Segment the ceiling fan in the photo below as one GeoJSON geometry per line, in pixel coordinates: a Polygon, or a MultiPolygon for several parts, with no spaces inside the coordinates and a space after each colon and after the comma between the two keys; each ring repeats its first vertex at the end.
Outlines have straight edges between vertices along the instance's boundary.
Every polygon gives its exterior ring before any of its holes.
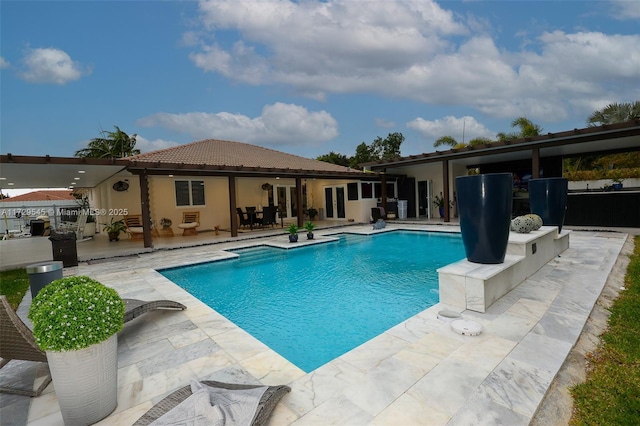
{"type": "Polygon", "coordinates": [[[129,183],[125,181],[118,181],[114,183],[112,187],[115,191],[121,192],[123,191],[127,191],[129,187],[129,183]]]}

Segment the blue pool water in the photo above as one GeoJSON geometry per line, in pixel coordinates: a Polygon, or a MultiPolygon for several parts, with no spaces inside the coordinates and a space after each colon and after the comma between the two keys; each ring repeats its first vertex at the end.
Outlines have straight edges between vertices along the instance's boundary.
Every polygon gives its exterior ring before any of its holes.
{"type": "Polygon", "coordinates": [[[369,236],[341,233],[339,241],[287,250],[265,247],[236,250],[240,258],[161,270],[162,274],[208,305],[303,370],[309,372],[356,347],[438,302],[438,280],[436,269],[464,258],[464,249],[459,234],[395,231],[369,236]]]}

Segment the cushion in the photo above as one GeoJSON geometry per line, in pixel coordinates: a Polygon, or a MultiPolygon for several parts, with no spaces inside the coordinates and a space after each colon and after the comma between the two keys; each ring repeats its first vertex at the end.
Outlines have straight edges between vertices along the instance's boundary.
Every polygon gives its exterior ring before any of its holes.
{"type": "Polygon", "coordinates": [[[209,391],[205,388],[201,388],[183,401],[150,424],[155,426],[174,425],[207,426],[225,426],[224,416],[219,407],[213,406],[210,402],[209,391]]]}
{"type": "Polygon", "coordinates": [[[224,416],[224,425],[249,425],[254,417],[256,413],[260,400],[262,396],[269,387],[263,386],[247,389],[227,389],[211,387],[196,381],[192,381],[191,386],[192,392],[196,393],[204,390],[208,392],[210,399],[209,401],[211,405],[219,408],[224,416]]]}
{"type": "MultiPolygon", "coordinates": [[[[192,386],[188,385],[173,392],[157,403],[135,422],[133,426],[140,426],[149,425],[192,395],[192,386]]],[[[277,386],[267,386],[260,399],[255,415],[250,424],[254,426],[262,425],[266,424],[271,413],[283,396],[292,390],[289,386],[281,385],[277,386]]],[[[217,388],[221,390],[238,390],[258,388],[265,388],[261,385],[249,385],[235,384],[212,381],[204,381],[200,383],[211,388],[217,388]]]]}
{"type": "Polygon", "coordinates": [[[195,228],[199,226],[199,223],[197,222],[194,222],[190,223],[184,223],[178,224],[178,228],[183,229],[188,229],[195,228]]]}
{"type": "Polygon", "coordinates": [[[143,227],[128,227],[129,231],[133,233],[143,233],[143,227]]]}

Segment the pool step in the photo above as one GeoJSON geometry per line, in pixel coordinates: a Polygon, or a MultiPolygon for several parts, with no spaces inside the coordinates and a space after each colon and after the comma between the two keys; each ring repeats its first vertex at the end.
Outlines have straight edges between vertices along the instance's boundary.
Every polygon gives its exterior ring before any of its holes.
{"type": "Polygon", "coordinates": [[[271,249],[263,247],[238,251],[234,252],[239,255],[238,261],[243,265],[259,264],[268,261],[273,263],[274,257],[279,253],[275,249],[271,249]]]}

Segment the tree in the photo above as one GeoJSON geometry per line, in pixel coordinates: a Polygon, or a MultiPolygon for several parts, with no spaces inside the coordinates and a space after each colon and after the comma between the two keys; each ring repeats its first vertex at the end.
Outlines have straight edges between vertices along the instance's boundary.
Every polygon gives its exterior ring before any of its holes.
{"type": "Polygon", "coordinates": [[[350,168],[361,169],[359,164],[371,162],[378,160],[378,159],[373,152],[370,146],[363,142],[357,146],[355,155],[350,159],[350,168]]]}
{"type": "Polygon", "coordinates": [[[449,146],[453,148],[459,144],[457,140],[451,136],[443,136],[439,138],[434,142],[434,147],[445,146],[449,146]]]}
{"type": "Polygon", "coordinates": [[[316,160],[326,162],[343,166],[348,167],[350,166],[350,158],[345,155],[337,153],[332,151],[328,154],[325,154],[317,157],[316,160]]]}
{"type": "MultiPolygon", "coordinates": [[[[599,156],[601,155],[582,156],[564,159],[564,170],[570,172],[586,170],[603,170],[625,168],[633,168],[640,167],[640,153],[634,152],[599,156]]],[[[611,103],[601,110],[594,111],[587,119],[587,126],[592,127],[607,124],[612,124],[629,121],[636,119],[640,119],[640,101],[636,101],[632,103],[611,103]]]]}
{"type": "Polygon", "coordinates": [[[140,150],[135,148],[137,134],[130,136],[121,130],[118,126],[114,126],[116,130],[112,132],[102,131],[100,133],[101,137],[92,139],[88,144],[87,148],[76,151],[75,156],[83,158],[122,158],[140,154],[140,150]]]}
{"type": "Polygon", "coordinates": [[[399,158],[401,155],[400,147],[405,139],[401,132],[396,132],[394,133],[390,133],[384,140],[379,137],[378,136],[370,146],[373,156],[378,157],[375,159],[388,160],[399,158]]]}
{"type": "Polygon", "coordinates": [[[601,110],[597,110],[588,117],[587,124],[589,127],[593,127],[601,125],[618,123],[635,120],[640,118],[640,101],[636,101],[632,103],[620,103],[622,104],[614,103],[610,104],[601,110]]]}
{"type": "Polygon", "coordinates": [[[384,140],[380,137],[377,137],[370,146],[363,142],[356,148],[356,154],[352,157],[347,157],[343,155],[332,152],[315,158],[320,161],[324,161],[353,168],[362,169],[358,164],[382,160],[391,160],[400,157],[400,147],[405,138],[400,132],[390,133],[384,140]]]}
{"type": "Polygon", "coordinates": [[[505,141],[535,136],[539,136],[543,129],[539,125],[535,124],[525,117],[518,117],[512,121],[511,126],[513,128],[518,127],[520,128],[520,132],[503,133],[503,132],[498,133],[496,136],[499,141],[505,141]]]}

